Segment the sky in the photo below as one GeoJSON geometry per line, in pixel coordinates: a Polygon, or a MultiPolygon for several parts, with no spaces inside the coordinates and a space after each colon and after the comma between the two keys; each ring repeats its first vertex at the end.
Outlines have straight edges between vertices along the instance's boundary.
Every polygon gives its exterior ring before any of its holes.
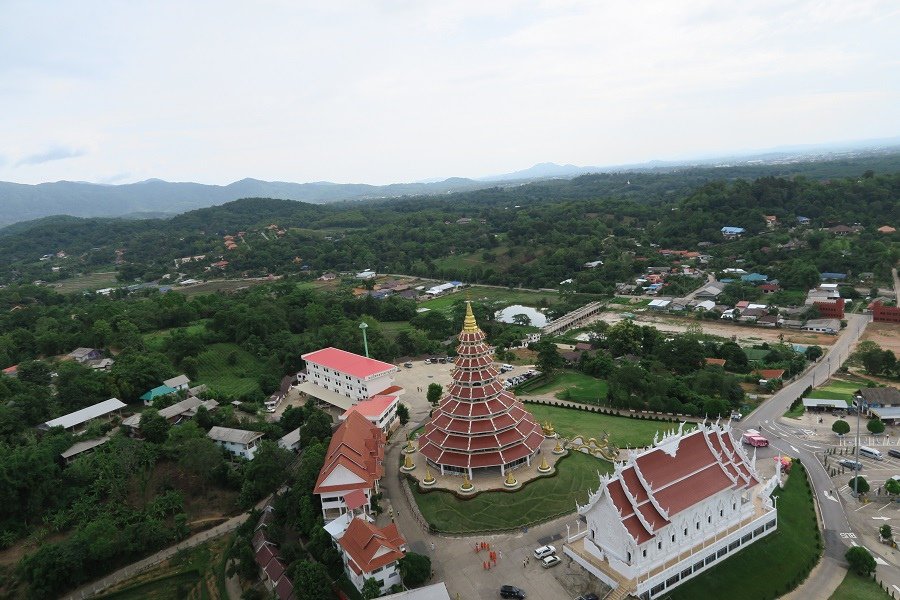
{"type": "Polygon", "coordinates": [[[540,162],[606,165],[707,156],[793,145],[849,141],[900,136],[900,4],[894,0],[677,0],[615,2],[568,0],[302,2],[293,0],[218,1],[0,1],[0,180],[24,183],[64,180],[122,184],[151,178],[221,184],[248,177],[267,180],[390,183],[456,176],[476,177],[515,171],[540,162]]]}

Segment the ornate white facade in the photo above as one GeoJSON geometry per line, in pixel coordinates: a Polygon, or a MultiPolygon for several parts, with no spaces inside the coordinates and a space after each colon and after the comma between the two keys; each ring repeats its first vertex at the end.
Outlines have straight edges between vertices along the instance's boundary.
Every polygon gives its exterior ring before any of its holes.
{"type": "Polygon", "coordinates": [[[564,552],[607,584],[647,600],[656,598],[750,543],[775,530],[778,518],[770,496],[780,473],[762,485],[755,468],[755,450],[752,459],[732,437],[730,425],[704,424],[698,430],[685,434],[682,426],[660,439],[655,439],[651,448],[615,465],[614,474],[600,476],[600,486],[577,511],[586,518],[587,530],[569,538],[564,552]]]}

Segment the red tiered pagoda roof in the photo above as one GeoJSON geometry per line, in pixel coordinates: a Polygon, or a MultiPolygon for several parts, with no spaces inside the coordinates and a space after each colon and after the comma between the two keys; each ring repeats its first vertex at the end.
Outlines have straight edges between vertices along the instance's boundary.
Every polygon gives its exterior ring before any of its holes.
{"type": "Polygon", "coordinates": [[[419,450],[428,460],[437,465],[472,469],[503,466],[536,453],[544,437],[541,427],[513,394],[505,390],[497,377],[499,372],[493,365],[493,348],[485,343],[485,334],[478,327],[471,309],[468,304],[463,330],[458,337],[460,343],[448,395],[442,399],[425,428],[425,432],[419,439],[419,450]]]}

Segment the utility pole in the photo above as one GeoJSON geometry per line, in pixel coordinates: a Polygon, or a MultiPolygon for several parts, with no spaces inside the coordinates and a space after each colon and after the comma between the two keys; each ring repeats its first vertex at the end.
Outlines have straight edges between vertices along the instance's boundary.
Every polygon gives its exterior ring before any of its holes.
{"type": "Polygon", "coordinates": [[[361,322],[359,327],[362,331],[364,346],[365,355],[368,359],[369,353],[367,342],[366,330],[368,326],[365,322],[361,322]]]}
{"type": "Polygon", "coordinates": [[[857,396],[857,423],[856,446],[856,455],[855,459],[856,463],[855,467],[854,488],[854,494],[858,499],[858,481],[860,474],[859,452],[860,440],[860,413],[862,400],[860,396],[857,396]]]}

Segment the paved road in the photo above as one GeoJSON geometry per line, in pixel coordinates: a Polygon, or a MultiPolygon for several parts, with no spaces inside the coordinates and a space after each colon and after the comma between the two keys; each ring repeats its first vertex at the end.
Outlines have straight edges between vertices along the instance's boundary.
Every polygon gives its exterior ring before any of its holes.
{"type": "MultiPolygon", "coordinates": [[[[814,387],[823,383],[838,369],[847,358],[855,342],[859,339],[871,318],[867,315],[847,315],[848,325],[824,357],[814,366],[792,383],[786,386],[737,425],[737,429],[744,430],[752,428],[759,429],[771,442],[769,453],[761,452],[761,456],[782,453],[800,458],[807,469],[819,507],[824,529],[825,555],[836,564],[844,564],[844,555],[849,545],[846,537],[840,536],[852,531],[844,506],[831,478],[814,453],[824,448],[808,442],[803,436],[803,432],[795,427],[779,424],[779,420],[792,402],[803,393],[808,386],[814,387]]],[[[830,570],[822,569],[812,575],[805,586],[819,590],[824,577],[833,579],[830,570]]]]}

